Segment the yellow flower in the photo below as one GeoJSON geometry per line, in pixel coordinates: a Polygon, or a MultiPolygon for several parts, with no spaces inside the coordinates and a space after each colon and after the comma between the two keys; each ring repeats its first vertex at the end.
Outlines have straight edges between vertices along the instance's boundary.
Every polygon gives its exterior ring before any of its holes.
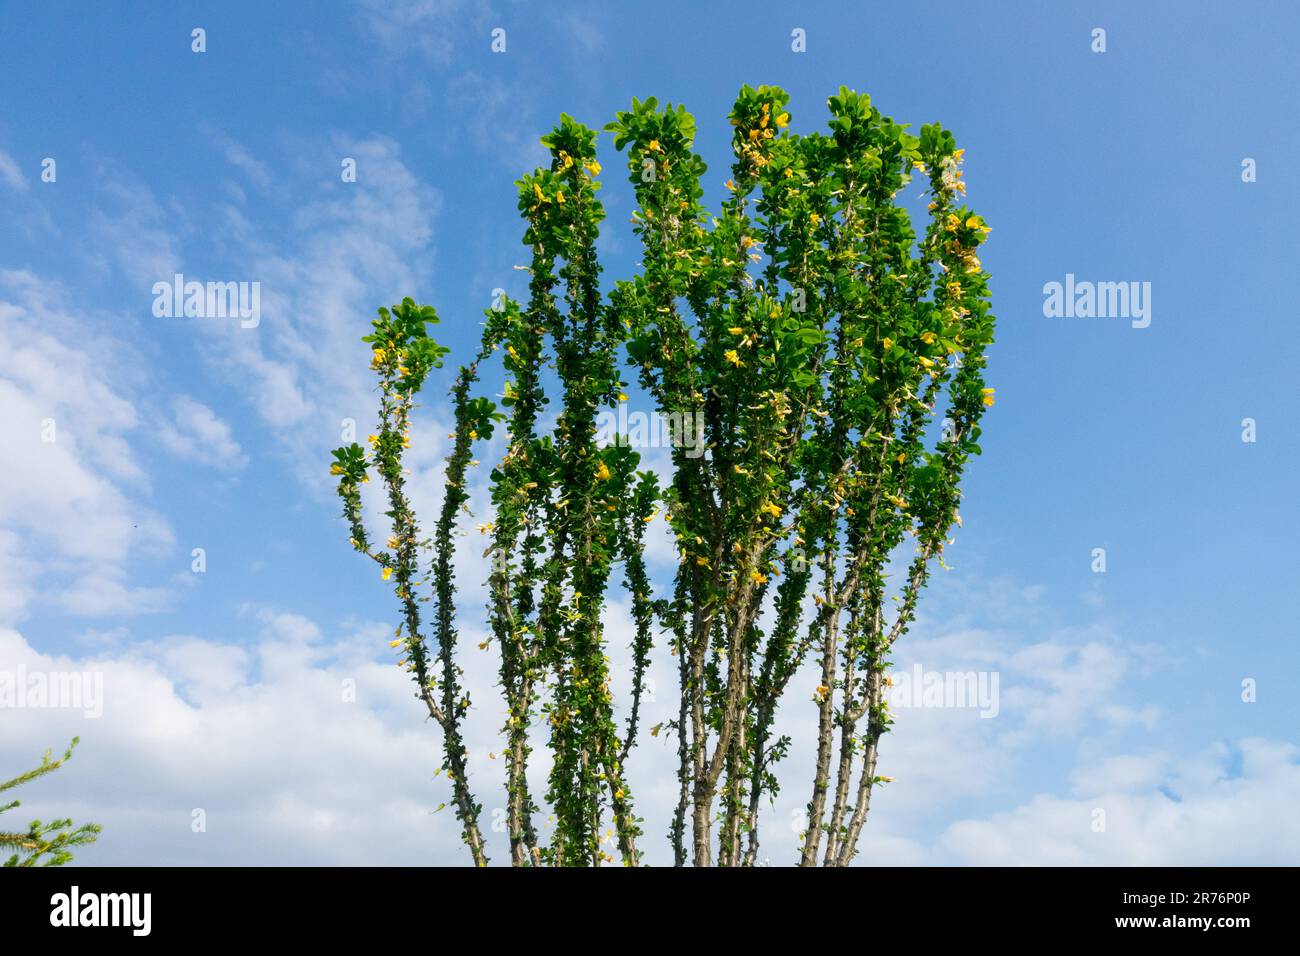
{"type": "Polygon", "coordinates": [[[373,359],[374,363],[383,363],[385,356],[385,350],[381,348],[373,350],[373,359]]]}
{"type": "Polygon", "coordinates": [[[743,335],[745,330],[741,327],[729,327],[727,331],[731,334],[736,335],[743,335]]]}
{"type": "Polygon", "coordinates": [[[625,796],[624,789],[620,788],[614,793],[614,798],[620,800],[625,796]]]}
{"type": "Polygon", "coordinates": [[[971,228],[977,228],[981,225],[978,217],[971,215],[965,222],[966,227],[971,228]]]}
{"type": "Polygon", "coordinates": [[[395,648],[399,647],[404,641],[400,639],[390,641],[390,647],[395,648]]]}
{"type": "Polygon", "coordinates": [[[729,362],[738,367],[743,364],[736,350],[732,349],[724,352],[724,358],[729,362]]]}
{"type": "Polygon", "coordinates": [[[757,571],[752,571],[750,575],[751,581],[756,584],[764,584],[768,581],[766,576],[757,571]]]}
{"type": "Polygon", "coordinates": [[[954,150],[953,157],[956,161],[961,162],[964,156],[965,148],[961,149],[954,150]]]}
{"type": "Polygon", "coordinates": [[[906,458],[906,453],[900,453],[897,457],[897,461],[901,464],[905,462],[906,458]]]}
{"type": "Polygon", "coordinates": [[[372,434],[368,436],[368,442],[373,446],[378,444],[379,440],[378,436],[372,434]]]}
{"type": "Polygon", "coordinates": [[[892,348],[894,344],[892,338],[886,337],[882,340],[882,344],[885,349],[888,350],[892,348]]]}
{"type": "Polygon", "coordinates": [[[627,393],[620,392],[617,399],[621,402],[625,402],[629,400],[627,393]]]}
{"type": "Polygon", "coordinates": [[[815,226],[819,225],[821,221],[821,216],[817,213],[812,213],[810,216],[810,222],[815,226]]]}
{"type": "Polygon", "coordinates": [[[544,201],[544,195],[540,187],[537,183],[533,183],[533,188],[536,200],[539,202],[544,201]]]}
{"type": "Polygon", "coordinates": [[[473,440],[477,440],[478,436],[477,430],[471,429],[469,433],[469,437],[473,440]]]}
{"type": "Polygon", "coordinates": [[[398,370],[399,374],[404,376],[409,374],[409,369],[405,366],[399,366],[398,370]]]}
{"type": "Polygon", "coordinates": [[[894,782],[895,778],[891,776],[881,776],[880,778],[881,782],[890,783],[894,782]]]}
{"type": "Polygon", "coordinates": [[[573,161],[571,156],[567,152],[562,150],[559,154],[562,162],[562,167],[567,170],[573,166],[573,161]]]}
{"type": "Polygon", "coordinates": [[[596,473],[597,478],[602,481],[608,480],[611,476],[611,472],[606,463],[602,461],[596,473]]]}
{"type": "Polygon", "coordinates": [[[563,191],[557,191],[556,198],[557,203],[562,205],[565,201],[563,191]]]}
{"type": "Polygon", "coordinates": [[[729,191],[735,191],[736,187],[733,181],[729,179],[724,185],[729,191]]]}
{"type": "Polygon", "coordinates": [[[995,402],[994,396],[995,392],[995,388],[984,388],[982,391],[982,401],[985,406],[993,406],[995,402]]]}
{"type": "Polygon", "coordinates": [[[925,172],[926,167],[924,163],[916,159],[912,164],[915,169],[921,172],[925,172]]]}
{"type": "Polygon", "coordinates": [[[790,120],[790,117],[788,113],[783,112],[776,117],[776,125],[780,128],[785,128],[788,124],[790,120]]]}
{"type": "Polygon", "coordinates": [[[390,579],[393,573],[393,569],[389,567],[384,567],[381,573],[382,580],[386,581],[390,579]]]}
{"type": "Polygon", "coordinates": [[[923,368],[931,368],[934,364],[932,360],[923,356],[918,359],[923,368]]]}
{"type": "Polygon", "coordinates": [[[650,151],[655,152],[660,151],[660,145],[657,139],[650,141],[646,148],[650,151]]]}
{"type": "Polygon", "coordinates": [[[779,517],[783,511],[776,503],[769,502],[762,506],[761,511],[774,517],[779,517]]]}
{"type": "Polygon", "coordinates": [[[330,470],[331,475],[339,475],[343,474],[343,468],[338,464],[336,463],[331,465],[330,470]]]}
{"type": "Polygon", "coordinates": [[[928,345],[932,344],[936,341],[937,337],[935,333],[931,331],[924,332],[920,338],[923,343],[928,345]]]}
{"type": "Polygon", "coordinates": [[[592,160],[585,163],[585,168],[591,176],[599,175],[602,170],[601,164],[597,160],[592,160]]]}

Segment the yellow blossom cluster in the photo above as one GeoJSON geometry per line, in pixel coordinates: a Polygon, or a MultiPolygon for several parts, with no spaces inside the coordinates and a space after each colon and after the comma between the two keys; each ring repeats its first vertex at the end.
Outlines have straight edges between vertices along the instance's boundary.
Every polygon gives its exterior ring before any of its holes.
{"type": "MultiPolygon", "coordinates": [[[[773,104],[769,101],[762,104],[757,124],[748,128],[739,127],[736,148],[737,154],[756,169],[760,169],[768,165],[770,161],[763,147],[776,136],[779,130],[784,129],[789,123],[789,114],[785,112],[773,115],[773,104]]],[[[739,120],[732,119],[732,123],[740,127],[739,120]]]]}

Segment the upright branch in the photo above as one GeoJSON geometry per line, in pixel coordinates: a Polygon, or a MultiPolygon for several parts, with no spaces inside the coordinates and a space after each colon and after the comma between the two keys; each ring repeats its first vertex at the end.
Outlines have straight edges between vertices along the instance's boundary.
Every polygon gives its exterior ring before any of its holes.
{"type": "MultiPolygon", "coordinates": [[[[649,635],[646,607],[650,599],[644,568],[640,527],[657,496],[653,476],[634,473],[640,457],[623,443],[597,447],[597,413],[627,399],[616,367],[624,333],[601,295],[595,242],[604,213],[596,194],[600,169],[595,150],[595,132],[566,116],[542,142],[551,152],[551,167],[521,179],[519,206],[528,224],[523,241],[532,247],[530,317],[537,340],[551,344],[561,406],[553,432],[539,457],[545,474],[531,479],[547,492],[547,514],[541,543],[540,600],[536,624],[537,645],[548,674],[548,698],[541,708],[550,726],[551,769],[548,796],[557,822],[545,860],[564,865],[595,865],[615,859],[602,848],[601,822],[609,811],[623,864],[637,865],[639,828],[623,766],[636,718],[629,722],[629,740],[623,742],[616,724],[602,617],[613,563],[624,559],[633,591],[633,612],[641,617],[633,650],[638,673],[644,671],[649,635]]],[[[642,688],[640,678],[634,680],[632,713],[636,715],[642,688]]],[[[531,588],[535,571],[520,567],[531,588]]]]}
{"type": "Polygon", "coordinates": [[[429,714],[443,730],[443,767],[452,786],[455,811],[475,866],[489,862],[478,820],[481,809],[470,790],[463,722],[472,702],[460,683],[461,672],[456,660],[455,591],[453,566],[455,521],[468,496],[464,482],[474,440],[491,436],[494,408],[486,399],[471,399],[468,392],[477,375],[477,361],[461,369],[452,392],[456,423],[453,448],[446,465],[445,491],[433,542],[434,558],[430,576],[421,571],[421,553],[428,549],[406,491],[405,451],[410,447],[411,414],[417,394],[431,370],[440,367],[447,350],[428,336],[427,326],[438,321],[435,309],[407,298],[391,309],[381,308],[365,341],[372,346],[371,367],[377,375],[380,398],[378,432],[369,436],[370,453],[356,443],[335,450],[331,469],[351,532],[352,547],[379,564],[381,579],[391,584],[402,614],[391,646],[401,654],[398,664],[410,672],[429,714]],[[390,531],[384,550],[373,547],[363,520],[361,485],[369,483],[371,468],[380,476],[389,508],[390,531]],[[422,625],[421,602],[434,601],[432,651],[422,625]],[[432,593],[425,598],[420,592],[432,577],[432,593]]]}

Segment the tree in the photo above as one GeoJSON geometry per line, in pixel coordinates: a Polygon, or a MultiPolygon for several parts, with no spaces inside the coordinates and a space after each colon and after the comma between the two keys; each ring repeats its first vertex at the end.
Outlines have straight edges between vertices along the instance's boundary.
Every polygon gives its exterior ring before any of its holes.
{"type": "MultiPolygon", "coordinates": [[[[60,866],[72,861],[73,856],[69,848],[94,843],[102,828],[95,824],[86,824],[75,828],[71,819],[58,819],[46,824],[39,820],[32,821],[25,832],[0,831],[0,848],[16,851],[3,864],[7,867],[60,866]]],[[[51,751],[47,750],[36,768],[0,784],[0,794],[55,771],[71,758],[79,739],[74,737],[63,757],[58,760],[51,760],[51,751]]],[[[20,807],[20,801],[15,800],[6,804],[0,804],[0,813],[20,807]]]]}
{"type": "Polygon", "coordinates": [[[732,111],[734,161],[722,210],[712,217],[701,203],[705,161],[692,151],[696,124],[683,107],[636,101],[607,127],[623,152],[639,206],[632,220],[643,249],[640,272],[602,295],[595,244],[602,218],[594,131],[565,116],[545,139],[552,164],[519,180],[519,203],[532,253],[529,302],[489,309],[479,356],[461,370],[452,392],[456,427],[435,539],[423,542],[403,490],[403,459],[414,396],[445,351],[426,336],[435,312],[410,300],[380,314],[370,337],[381,393],[380,426],[368,452],[357,444],[336,451],[334,468],[355,547],[378,562],[404,608],[396,644],[444,735],[444,754],[465,836],[476,863],[486,863],[460,728],[468,708],[455,659],[453,536],[473,444],[505,423],[508,451],[491,474],[489,621],[501,653],[500,684],[506,703],[507,814],[513,864],[584,865],[614,860],[602,847],[601,826],[609,817],[622,862],[635,866],[641,833],[622,766],[636,743],[644,674],[658,626],[678,664],[680,700],[676,719],[679,798],[670,837],[677,865],[754,865],[762,804],[780,789],[775,768],[792,741],[774,737],[778,708],[801,665],[811,662],[820,678],[811,695],[819,726],[801,863],[843,866],[852,861],[876,785],[879,741],[891,724],[885,691],[890,650],[907,628],[957,515],[960,479],[994,395],[981,376],[993,331],[986,275],[975,252],[990,228],[963,204],[962,149],[936,124],[913,136],[852,90],[830,97],[830,134],[791,134],[784,90],[745,86],[732,111]],[[617,366],[625,358],[673,432],[671,480],[663,488],[626,441],[597,445],[596,417],[627,399],[617,366]],[[622,727],[616,721],[601,613],[615,564],[622,565],[633,618],[632,689],[622,727]],[[663,506],[681,561],[670,595],[654,597],[643,554],[645,528],[663,506]],[[386,551],[372,551],[362,523],[360,489],[372,468],[385,480],[393,532],[386,551]],[[552,834],[541,840],[526,772],[537,725],[548,733],[552,834]],[[469,395],[482,361],[500,349],[507,378],[501,406],[469,395]],[[918,174],[927,185],[926,227],[918,237],[900,194],[918,174]],[[562,407],[551,430],[540,427],[550,384],[562,407]],[[900,588],[888,587],[889,566],[912,543],[900,588]],[[420,600],[435,602],[432,645],[420,628],[420,600]],[[422,599],[421,552],[430,549],[432,594],[422,599]],[[703,455],[685,439],[698,428],[703,455]]]}

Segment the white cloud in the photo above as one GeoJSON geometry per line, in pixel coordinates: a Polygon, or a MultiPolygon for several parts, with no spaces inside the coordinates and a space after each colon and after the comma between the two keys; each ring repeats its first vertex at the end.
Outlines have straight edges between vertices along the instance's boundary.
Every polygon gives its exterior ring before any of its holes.
{"type": "Polygon", "coordinates": [[[454,48],[451,27],[463,12],[478,12],[482,16],[486,11],[486,5],[458,0],[365,0],[361,8],[361,15],[367,28],[384,47],[395,53],[415,52],[436,63],[444,65],[449,62],[454,48]]]}
{"type": "Polygon", "coordinates": [[[161,441],[174,453],[180,457],[224,470],[237,470],[247,465],[247,458],[233,438],[231,427],[214,413],[211,408],[186,396],[180,396],[173,401],[172,420],[161,423],[159,434],[161,441]]]}
{"type": "Polygon", "coordinates": [[[464,130],[465,137],[482,151],[484,155],[500,161],[515,175],[549,163],[549,154],[539,141],[540,135],[552,126],[553,118],[541,125],[531,119],[534,109],[529,90],[510,85],[498,76],[466,71],[447,82],[448,107],[455,111],[456,124],[464,130]]]}
{"type": "Polygon", "coordinates": [[[363,436],[373,418],[376,406],[362,339],[378,306],[390,305],[404,294],[429,297],[432,227],[440,202],[438,194],[415,177],[403,161],[396,143],[382,136],[363,140],[343,139],[307,148],[311,164],[336,168],[341,155],[357,159],[357,183],[333,182],[314,190],[313,197],[300,205],[287,234],[273,245],[242,218],[238,224],[253,253],[240,272],[261,285],[261,325],[245,330],[236,323],[204,324],[207,354],[244,395],[264,422],[277,433],[304,483],[323,488],[329,449],[340,444],[343,419],[354,419],[363,436]]]}
{"type": "Polygon", "coordinates": [[[135,181],[120,171],[101,173],[108,202],[95,209],[88,218],[92,253],[103,260],[102,267],[113,266],[138,288],[142,316],[152,300],[151,288],[156,281],[169,281],[182,268],[178,237],[183,226],[181,209],[173,203],[162,205],[148,187],[135,181]]]}
{"type": "Polygon", "coordinates": [[[446,784],[432,780],[442,758],[436,729],[418,720],[406,678],[394,667],[373,661],[367,648],[383,646],[378,631],[327,642],[292,618],[264,615],[255,620],[252,648],[183,636],[136,647],[117,657],[65,658],[36,653],[15,631],[0,631],[0,668],[102,673],[104,716],[89,720],[76,710],[12,709],[0,723],[0,764],[20,768],[32,763],[44,746],[62,746],[76,734],[83,742],[69,766],[22,793],[24,816],[67,815],[105,825],[102,841],[77,855],[86,864],[201,863],[426,863],[459,860],[457,831],[451,814],[429,817],[446,784]],[[207,832],[191,831],[193,810],[206,812],[207,832]],[[356,681],[357,703],[344,701],[343,681],[356,681]]]}
{"type": "Polygon", "coordinates": [[[0,371],[0,405],[5,411],[5,440],[0,443],[0,469],[5,475],[5,493],[0,498],[0,561],[16,570],[0,596],[1,621],[15,621],[39,589],[50,589],[50,599],[80,614],[115,613],[156,608],[164,596],[157,588],[134,588],[126,582],[126,565],[131,554],[156,552],[172,544],[172,531],[160,515],[133,499],[127,488],[147,489],[146,475],[128,446],[128,436],[138,423],[120,347],[95,335],[83,316],[67,304],[62,288],[26,272],[0,271],[0,353],[7,357],[0,371]]]}
{"type": "Polygon", "coordinates": [[[15,532],[0,528],[0,622],[17,620],[30,599],[36,576],[24,555],[24,550],[20,536],[15,532]]]}
{"type": "Polygon", "coordinates": [[[1007,706],[1022,709],[1027,724],[1034,728],[1067,731],[1078,723],[1081,716],[1109,693],[1125,675],[1126,659],[1116,647],[1098,641],[1076,644],[1054,641],[1036,643],[1017,650],[1009,656],[1007,663],[1012,669],[1033,679],[1034,683],[1010,687],[1004,692],[1007,706]]]}
{"type": "MultiPolygon", "coordinates": [[[[104,716],[89,720],[76,710],[12,709],[0,723],[0,765],[21,767],[41,749],[80,734],[83,746],[69,767],[24,795],[26,814],[67,814],[106,825],[102,842],[80,855],[87,864],[464,863],[452,812],[430,813],[448,795],[445,781],[432,776],[441,761],[439,730],[422,717],[405,674],[383,660],[388,626],[366,625],[332,637],[300,615],[263,609],[249,612],[249,639],[226,643],[185,635],[72,657],[39,654],[15,631],[0,630],[0,669],[103,675],[104,716]],[[207,815],[207,833],[191,832],[191,812],[200,807],[207,815]],[[344,681],[355,682],[356,702],[343,698],[344,681]]],[[[1297,747],[1274,740],[1248,739],[1233,747],[1219,745],[1181,760],[1168,753],[1117,754],[1074,770],[1072,796],[1035,795],[985,817],[959,818],[930,838],[883,795],[862,845],[865,863],[1052,864],[1201,864],[1289,862],[1300,852],[1300,825],[1287,822],[1300,790],[1297,747]],[[1096,808],[1105,809],[1106,831],[1093,831],[1096,808]]],[[[657,699],[648,702],[641,746],[629,766],[652,862],[667,863],[664,833],[677,794],[671,736],[650,739],[645,729],[672,711],[672,667],[658,660],[652,670],[657,699]]],[[[497,863],[505,858],[502,834],[490,830],[503,770],[488,754],[499,747],[494,653],[473,648],[481,633],[465,630],[468,687],[475,701],[470,738],[472,773],[497,863]]],[[[797,844],[791,814],[784,805],[766,817],[762,856],[779,866],[793,860],[797,844]]],[[[909,728],[890,749],[891,762],[925,762],[952,725],[935,734],[909,728]]],[[[950,770],[987,798],[996,770],[971,773],[984,751],[950,770]]],[[[808,798],[800,780],[792,780],[781,803],[795,809],[808,798]]],[[[610,634],[616,661],[625,660],[626,626],[610,634]]],[[[543,785],[545,750],[534,761],[536,783],[543,785]]],[[[610,619],[624,621],[626,608],[614,606],[610,619]]]]}
{"type": "Polygon", "coordinates": [[[598,52],[605,44],[605,37],[602,31],[590,18],[590,13],[585,10],[581,12],[572,12],[563,17],[563,29],[575,42],[575,46],[581,53],[590,54],[598,52]]]}
{"type": "Polygon", "coordinates": [[[11,188],[20,192],[26,192],[29,187],[18,163],[7,153],[0,149],[0,180],[7,184],[11,188]]]}
{"type": "Polygon", "coordinates": [[[270,185],[271,179],[268,167],[254,156],[247,148],[232,140],[225,140],[224,145],[224,155],[228,162],[245,173],[259,188],[265,189],[270,185]]]}
{"type": "Polygon", "coordinates": [[[1038,795],[1009,811],[983,819],[955,822],[938,841],[939,854],[947,862],[984,865],[1291,865],[1300,855],[1300,825],[1293,811],[1300,798],[1300,765],[1297,748],[1288,742],[1250,737],[1233,749],[1219,744],[1193,757],[1190,764],[1210,767],[1210,772],[1184,778],[1169,773],[1161,759],[1126,754],[1106,761],[1095,776],[1084,769],[1074,774],[1083,795],[1071,798],[1038,795]],[[1230,774],[1227,768],[1234,751],[1241,761],[1240,774],[1230,774]],[[1094,827],[1103,818],[1105,830],[1094,827]]]}

